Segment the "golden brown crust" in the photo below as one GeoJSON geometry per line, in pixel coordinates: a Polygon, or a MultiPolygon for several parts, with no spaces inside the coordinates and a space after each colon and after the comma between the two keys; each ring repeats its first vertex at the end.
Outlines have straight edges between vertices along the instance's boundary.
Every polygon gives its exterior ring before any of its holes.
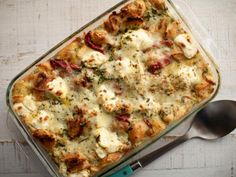
{"type": "Polygon", "coordinates": [[[46,130],[41,129],[37,129],[39,130],[35,130],[33,133],[33,136],[41,142],[46,149],[50,151],[54,147],[55,143],[55,139],[53,133],[50,132],[46,130]]]}
{"type": "Polygon", "coordinates": [[[155,119],[148,119],[144,122],[148,125],[146,126],[149,126],[149,130],[147,131],[147,135],[153,137],[151,136],[155,136],[158,135],[161,131],[165,129],[166,126],[165,123],[164,124],[161,120],[155,119]]]}
{"type": "Polygon", "coordinates": [[[33,95],[36,99],[37,101],[46,99],[45,94],[46,89],[47,91],[47,83],[51,81],[53,78],[53,77],[49,75],[45,72],[40,72],[36,74],[35,73],[34,77],[32,85],[33,85],[31,91],[33,95]]]}
{"type": "Polygon", "coordinates": [[[145,24],[143,18],[127,18],[124,22],[124,26],[127,28],[138,27],[143,27],[145,24]]]}
{"type": "Polygon", "coordinates": [[[68,130],[68,134],[70,138],[74,138],[82,134],[83,130],[83,124],[85,123],[82,117],[78,116],[75,117],[77,118],[67,120],[66,124],[67,123],[68,130]]]}
{"type": "Polygon", "coordinates": [[[178,21],[174,21],[168,25],[166,31],[166,38],[172,39],[176,39],[174,38],[180,33],[179,30],[179,22],[178,21]]]}
{"type": "Polygon", "coordinates": [[[131,3],[130,3],[121,9],[121,13],[123,17],[128,18],[135,18],[133,19],[141,18],[143,17],[146,9],[146,6],[143,0],[137,0],[135,1],[131,3]]]}
{"type": "Polygon", "coordinates": [[[13,94],[12,99],[13,103],[16,104],[14,103],[18,103],[22,102],[25,96],[30,93],[29,89],[28,89],[24,80],[19,80],[18,83],[17,81],[13,87],[12,96],[13,94]]]}
{"type": "Polygon", "coordinates": [[[174,43],[173,48],[171,52],[171,55],[175,60],[180,61],[186,59],[186,57],[185,57],[183,52],[180,47],[175,44],[174,43]]]}
{"type": "Polygon", "coordinates": [[[105,158],[102,159],[100,168],[102,168],[110,164],[112,164],[118,161],[123,155],[123,153],[119,152],[115,152],[117,153],[112,153],[108,154],[105,158]]]}
{"type": "Polygon", "coordinates": [[[67,171],[71,173],[78,172],[82,170],[87,169],[90,167],[90,164],[88,160],[80,154],[76,153],[72,154],[66,154],[64,157],[64,161],[67,167],[67,171]]]}
{"type": "Polygon", "coordinates": [[[160,10],[164,10],[166,8],[165,1],[163,0],[149,0],[149,1],[156,9],[160,10]]]}
{"type": "Polygon", "coordinates": [[[108,38],[108,34],[107,31],[106,31],[103,29],[97,29],[91,32],[92,42],[95,44],[99,45],[106,44],[108,41],[107,36],[108,38]]]}
{"type": "Polygon", "coordinates": [[[79,47],[80,47],[82,43],[80,38],[75,39],[72,43],[71,43],[60,51],[56,56],[57,60],[58,59],[66,60],[72,63],[77,64],[78,62],[77,51],[79,47]]]}
{"type": "Polygon", "coordinates": [[[53,71],[53,67],[51,66],[50,61],[46,61],[46,62],[41,63],[38,65],[38,69],[44,71],[48,73],[51,73],[53,71]]]}
{"type": "Polygon", "coordinates": [[[120,14],[118,14],[115,12],[114,11],[104,23],[104,26],[107,31],[111,33],[116,33],[118,32],[120,28],[122,23],[123,23],[122,16],[121,18],[120,14]]]}
{"type": "Polygon", "coordinates": [[[195,85],[194,88],[197,95],[203,99],[208,97],[210,93],[211,94],[213,91],[215,89],[211,86],[214,85],[214,82],[211,82],[210,80],[210,82],[206,80],[204,80],[204,81],[200,83],[195,85]]]}
{"type": "Polygon", "coordinates": [[[114,130],[116,132],[127,132],[130,128],[130,123],[126,121],[113,121],[112,124],[112,130],[114,130]]]}
{"type": "Polygon", "coordinates": [[[145,122],[141,120],[142,121],[137,122],[133,124],[132,123],[131,130],[129,132],[129,137],[130,141],[134,144],[136,144],[141,141],[146,137],[146,134],[149,128],[145,122]]]}

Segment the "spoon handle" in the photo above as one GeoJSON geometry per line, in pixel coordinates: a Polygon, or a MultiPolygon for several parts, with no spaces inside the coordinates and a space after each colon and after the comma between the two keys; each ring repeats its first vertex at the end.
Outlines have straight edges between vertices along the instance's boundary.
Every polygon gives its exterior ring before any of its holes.
{"type": "Polygon", "coordinates": [[[189,138],[187,135],[187,134],[184,135],[178,138],[172,142],[150,153],[128,165],[116,172],[110,176],[108,177],[126,177],[130,176],[138,169],[144,167],[167,152],[171,150],[177,146],[188,140],[189,138]]]}
{"type": "Polygon", "coordinates": [[[141,165],[141,167],[144,167],[149,164],[153,161],[169,151],[173,149],[177,146],[183,143],[189,139],[186,133],[185,135],[181,136],[175,140],[168,144],[156,150],[155,150],[152,152],[140,158],[138,161],[141,165]]]}

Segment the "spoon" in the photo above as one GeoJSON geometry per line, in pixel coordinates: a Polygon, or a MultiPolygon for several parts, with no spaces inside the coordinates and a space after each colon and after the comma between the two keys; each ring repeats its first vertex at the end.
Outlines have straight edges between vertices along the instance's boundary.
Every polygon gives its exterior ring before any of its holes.
{"type": "Polygon", "coordinates": [[[128,165],[118,171],[109,177],[127,177],[132,175],[137,169],[145,167],[153,161],[172,149],[188,140],[195,138],[206,140],[215,140],[225,136],[231,132],[236,128],[236,101],[222,100],[223,101],[218,101],[210,103],[204,108],[199,111],[195,116],[190,127],[186,133],[172,142],[150,153],[128,165]]]}

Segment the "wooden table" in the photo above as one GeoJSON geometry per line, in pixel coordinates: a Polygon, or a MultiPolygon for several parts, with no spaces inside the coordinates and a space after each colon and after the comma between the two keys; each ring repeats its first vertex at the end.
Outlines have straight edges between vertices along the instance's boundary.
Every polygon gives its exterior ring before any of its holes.
{"type": "MultiPolygon", "coordinates": [[[[0,0],[0,104],[0,177],[38,177],[49,176],[46,171],[39,163],[37,159],[35,160],[28,159],[24,154],[12,140],[6,125],[7,111],[7,107],[5,104],[5,94],[7,86],[11,79],[24,68],[53,46],[83,25],[91,20],[105,10],[120,1],[118,0],[0,0]]],[[[136,174],[135,176],[162,177],[236,177],[236,132],[216,142],[205,142],[198,140],[194,140],[174,150],[157,160],[146,168],[136,174]]],[[[222,86],[216,99],[232,99],[236,100],[236,0],[183,0],[191,7],[218,46],[219,56],[216,61],[220,67],[222,78],[222,86]]],[[[155,148],[173,140],[174,136],[169,135],[151,148],[155,148]]],[[[178,134],[178,130],[171,134],[173,135],[178,134]]]]}

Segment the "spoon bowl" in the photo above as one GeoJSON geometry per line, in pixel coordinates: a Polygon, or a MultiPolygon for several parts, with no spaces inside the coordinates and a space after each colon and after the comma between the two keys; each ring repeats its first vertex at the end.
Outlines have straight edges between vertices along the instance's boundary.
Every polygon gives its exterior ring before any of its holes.
{"type": "Polygon", "coordinates": [[[204,108],[197,113],[194,118],[191,126],[187,135],[192,138],[199,138],[209,140],[214,140],[223,137],[233,131],[236,127],[236,101],[223,100],[219,101],[213,102],[209,104],[204,108]]]}

